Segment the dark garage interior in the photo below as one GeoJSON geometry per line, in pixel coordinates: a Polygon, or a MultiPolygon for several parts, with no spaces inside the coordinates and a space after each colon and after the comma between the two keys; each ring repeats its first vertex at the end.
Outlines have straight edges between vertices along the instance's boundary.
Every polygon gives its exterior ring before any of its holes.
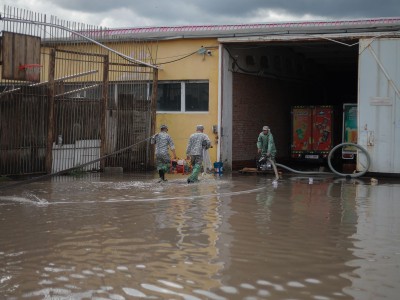
{"type": "Polygon", "coordinates": [[[255,167],[255,160],[257,156],[256,141],[263,125],[268,125],[271,129],[277,149],[277,161],[290,165],[301,163],[304,167],[325,164],[325,161],[299,160],[291,158],[292,140],[292,106],[332,106],[334,112],[331,131],[332,147],[342,142],[343,117],[342,112],[344,103],[357,103],[358,75],[358,39],[336,39],[313,41],[306,40],[271,42],[263,43],[231,44],[225,45],[230,58],[230,69],[233,73],[232,133],[232,169],[236,170],[246,167],[255,167]]]}

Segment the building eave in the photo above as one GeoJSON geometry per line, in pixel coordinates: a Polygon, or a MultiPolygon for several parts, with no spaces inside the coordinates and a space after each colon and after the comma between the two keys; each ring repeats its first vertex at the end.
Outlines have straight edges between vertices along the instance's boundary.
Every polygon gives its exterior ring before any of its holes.
{"type": "Polygon", "coordinates": [[[321,34],[344,33],[371,32],[400,31],[400,17],[393,18],[384,18],[351,20],[325,21],[289,22],[264,23],[248,24],[224,25],[199,25],[152,27],[119,28],[102,31],[104,37],[124,39],[158,40],[207,38],[221,38],[255,36],[286,34],[321,34]]]}

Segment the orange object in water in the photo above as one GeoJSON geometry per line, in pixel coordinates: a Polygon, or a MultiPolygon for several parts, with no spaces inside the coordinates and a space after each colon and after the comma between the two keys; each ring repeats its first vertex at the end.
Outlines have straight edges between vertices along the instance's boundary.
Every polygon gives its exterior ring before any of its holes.
{"type": "Polygon", "coordinates": [[[184,171],[184,165],[177,165],[176,170],[177,173],[182,173],[183,175],[184,171]]]}
{"type": "Polygon", "coordinates": [[[184,174],[185,172],[185,161],[182,159],[174,159],[176,160],[171,160],[171,165],[170,172],[173,173],[180,173],[184,174]]]}

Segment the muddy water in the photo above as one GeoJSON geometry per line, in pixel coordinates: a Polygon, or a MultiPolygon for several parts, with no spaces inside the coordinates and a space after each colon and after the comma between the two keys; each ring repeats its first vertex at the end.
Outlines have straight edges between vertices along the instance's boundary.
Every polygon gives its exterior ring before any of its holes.
{"type": "Polygon", "coordinates": [[[58,177],[48,181],[32,183],[0,191],[0,299],[267,299],[397,299],[400,292],[400,183],[381,183],[371,185],[369,180],[344,180],[327,177],[315,177],[311,185],[308,177],[284,176],[275,187],[270,176],[234,175],[205,178],[199,184],[187,185],[183,175],[170,175],[168,183],[158,184],[153,175],[107,175],[92,174],[82,177],[58,177]]]}

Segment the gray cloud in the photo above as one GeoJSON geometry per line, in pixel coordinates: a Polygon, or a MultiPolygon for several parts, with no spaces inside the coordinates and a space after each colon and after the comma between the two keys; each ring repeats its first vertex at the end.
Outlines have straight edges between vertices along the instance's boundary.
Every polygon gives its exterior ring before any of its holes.
{"type": "Polygon", "coordinates": [[[191,13],[186,17],[194,16],[201,14],[209,14],[214,16],[223,15],[234,17],[243,15],[247,16],[259,9],[268,9],[281,10],[294,15],[301,15],[308,14],[325,16],[331,18],[347,16],[377,17],[380,16],[400,16],[400,6],[398,0],[383,0],[379,1],[373,0],[244,0],[179,0],[168,1],[162,0],[115,0],[111,1],[105,0],[90,1],[84,0],[51,0],[60,6],[68,9],[81,10],[87,12],[103,12],[118,8],[124,8],[136,11],[141,14],[148,16],[156,15],[162,19],[164,19],[169,16],[181,16],[183,19],[182,13],[191,13]]]}
{"type": "MultiPolygon", "coordinates": [[[[99,20],[106,20],[110,23],[121,24],[133,24],[129,26],[140,26],[140,22],[145,22],[144,26],[149,25],[160,26],[198,24],[222,24],[279,21],[279,16],[288,16],[293,21],[313,18],[324,19],[349,19],[400,16],[400,6],[397,0],[383,0],[379,1],[373,0],[169,0],[99,0],[95,1],[79,0],[35,0],[38,2],[47,3],[53,7],[58,7],[76,14],[80,12],[92,16],[96,23],[88,22],[92,24],[97,24],[99,20]],[[271,13],[277,16],[273,20],[271,13]]],[[[27,8],[35,11],[34,1],[27,1],[26,3],[33,6],[27,8]]],[[[25,1],[13,1],[21,4],[25,1]]],[[[67,19],[69,16],[57,16],[67,19]]],[[[112,24],[106,25],[113,28],[112,24]]]]}

